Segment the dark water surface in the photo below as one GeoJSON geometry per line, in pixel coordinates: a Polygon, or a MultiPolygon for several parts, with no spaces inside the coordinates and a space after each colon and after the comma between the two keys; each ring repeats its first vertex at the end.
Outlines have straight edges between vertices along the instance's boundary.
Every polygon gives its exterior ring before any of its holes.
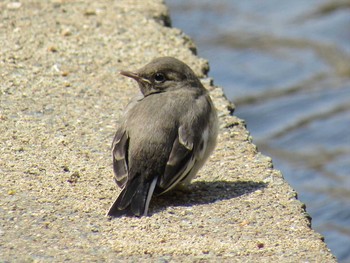
{"type": "Polygon", "coordinates": [[[255,0],[248,1],[230,0],[211,1],[203,0],[168,0],[173,26],[180,28],[193,39],[197,45],[200,56],[209,60],[211,67],[210,76],[214,78],[216,84],[224,87],[227,97],[236,104],[236,115],[246,120],[248,127],[261,151],[273,158],[275,167],[283,172],[286,179],[299,193],[299,199],[306,204],[307,208],[313,219],[313,228],[324,235],[326,242],[340,262],[350,262],[350,23],[350,1],[300,0],[291,1],[269,0],[265,1],[255,0]]]}

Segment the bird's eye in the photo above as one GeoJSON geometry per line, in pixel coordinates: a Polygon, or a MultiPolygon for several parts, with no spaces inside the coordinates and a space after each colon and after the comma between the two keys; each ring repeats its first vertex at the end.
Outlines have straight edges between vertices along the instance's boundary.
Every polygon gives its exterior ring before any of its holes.
{"type": "Polygon", "coordinates": [[[164,82],[166,79],[164,75],[165,74],[160,73],[156,73],[154,77],[155,82],[160,83],[164,82]]]}

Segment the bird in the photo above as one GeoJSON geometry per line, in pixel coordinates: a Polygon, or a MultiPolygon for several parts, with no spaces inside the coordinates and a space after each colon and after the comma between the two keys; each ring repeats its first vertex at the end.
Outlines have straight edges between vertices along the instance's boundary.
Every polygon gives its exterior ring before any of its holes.
{"type": "Polygon", "coordinates": [[[153,195],[163,194],[176,187],[186,186],[193,179],[215,148],[218,132],[218,119],[216,110],[208,92],[190,67],[183,62],[173,57],[157,57],[143,67],[135,71],[120,71],[121,75],[134,79],[137,83],[142,94],[131,101],[126,108],[112,142],[112,153],[114,177],[116,183],[122,190],[118,197],[107,212],[107,216],[118,217],[126,215],[140,217],[148,215],[149,206],[153,195]]]}

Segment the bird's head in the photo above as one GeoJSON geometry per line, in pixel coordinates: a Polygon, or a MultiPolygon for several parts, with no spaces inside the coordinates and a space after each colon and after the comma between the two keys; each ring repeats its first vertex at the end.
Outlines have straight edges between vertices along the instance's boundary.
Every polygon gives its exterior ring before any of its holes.
{"type": "Polygon", "coordinates": [[[138,82],[140,89],[144,96],[147,96],[151,94],[169,91],[179,89],[185,87],[197,88],[201,89],[203,87],[193,71],[184,63],[179,60],[172,57],[161,57],[153,60],[149,63],[140,69],[135,72],[125,71],[121,71],[120,74],[134,79],[138,82]]]}

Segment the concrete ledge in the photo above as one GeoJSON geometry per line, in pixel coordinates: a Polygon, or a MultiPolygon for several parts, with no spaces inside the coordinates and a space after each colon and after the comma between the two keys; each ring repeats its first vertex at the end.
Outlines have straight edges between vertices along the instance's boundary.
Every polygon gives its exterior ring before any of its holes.
{"type": "Polygon", "coordinates": [[[336,261],[319,235],[310,228],[310,222],[303,205],[296,198],[296,193],[284,180],[280,172],[273,169],[271,159],[259,153],[242,121],[231,114],[233,107],[225,98],[221,88],[212,86],[206,76],[209,64],[193,54],[194,45],[180,30],[166,27],[169,23],[166,7],[160,0],[76,1],[54,0],[48,1],[32,0],[16,2],[5,0],[0,3],[0,35],[1,47],[0,74],[2,79],[0,93],[0,214],[0,262],[46,262],[50,261],[95,262],[143,261],[156,262],[332,262],[336,261]],[[129,99],[138,92],[134,83],[119,76],[117,70],[138,68],[155,57],[165,55],[174,56],[188,63],[203,80],[210,91],[220,115],[221,127],[217,149],[192,185],[192,192],[185,195],[176,192],[154,199],[150,207],[151,216],[142,218],[122,218],[110,220],[104,216],[110,204],[119,191],[113,182],[109,148],[118,119],[129,99]]]}

